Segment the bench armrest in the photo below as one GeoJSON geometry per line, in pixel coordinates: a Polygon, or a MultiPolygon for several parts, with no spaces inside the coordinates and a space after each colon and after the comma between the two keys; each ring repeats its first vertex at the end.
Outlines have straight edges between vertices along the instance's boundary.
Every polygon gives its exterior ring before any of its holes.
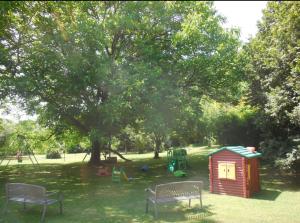
{"type": "Polygon", "coordinates": [[[155,195],[155,192],[150,188],[146,188],[145,190],[146,192],[150,192],[151,194],[155,195]]]}
{"type": "Polygon", "coordinates": [[[60,192],[46,192],[46,196],[52,196],[58,194],[60,192]]]}
{"type": "Polygon", "coordinates": [[[59,191],[55,191],[57,192],[46,192],[46,195],[47,197],[55,195],[58,196],[59,201],[60,200],[63,200],[63,194],[59,191]]]}

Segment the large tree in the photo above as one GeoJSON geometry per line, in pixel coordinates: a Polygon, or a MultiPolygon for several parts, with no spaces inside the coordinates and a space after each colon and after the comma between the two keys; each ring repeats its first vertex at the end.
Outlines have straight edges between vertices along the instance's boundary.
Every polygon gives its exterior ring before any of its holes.
{"type": "Polygon", "coordinates": [[[246,49],[249,60],[248,71],[250,82],[250,102],[259,107],[269,121],[276,128],[270,129],[264,129],[268,132],[272,132],[274,137],[282,136],[282,137],[297,133],[300,128],[300,2],[286,2],[269,2],[267,7],[264,11],[262,21],[258,24],[259,32],[250,42],[246,49]]]}
{"type": "Polygon", "coordinates": [[[8,97],[18,99],[28,111],[40,114],[40,121],[56,130],[72,127],[78,130],[82,135],[90,137],[92,148],[91,163],[97,163],[100,159],[100,149],[105,141],[120,132],[126,125],[135,123],[138,119],[149,125],[148,130],[160,137],[165,133],[168,126],[165,113],[173,110],[175,105],[181,104],[179,95],[190,95],[200,97],[204,94],[221,98],[229,94],[238,87],[235,83],[241,77],[236,63],[239,44],[236,31],[222,29],[221,23],[224,19],[217,15],[211,2],[149,2],[35,2],[1,3],[1,15],[0,44],[1,56],[0,71],[1,97],[8,97]],[[161,103],[169,107],[160,109],[161,103]],[[160,92],[165,95],[159,99],[160,92]]]}
{"type": "Polygon", "coordinates": [[[259,31],[246,47],[249,63],[247,67],[250,84],[250,92],[249,97],[251,104],[259,108],[261,118],[256,122],[261,126],[263,141],[261,144],[261,148],[264,152],[266,158],[276,162],[283,168],[300,170],[300,145],[299,141],[300,123],[300,2],[281,1],[283,2],[269,2],[263,13],[262,21],[258,25],[259,31]]]}

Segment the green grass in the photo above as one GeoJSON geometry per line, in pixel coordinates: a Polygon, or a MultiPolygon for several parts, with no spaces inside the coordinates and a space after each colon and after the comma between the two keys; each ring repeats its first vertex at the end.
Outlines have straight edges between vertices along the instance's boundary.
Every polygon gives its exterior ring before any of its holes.
{"type": "MultiPolygon", "coordinates": [[[[43,185],[50,190],[61,190],[65,197],[64,215],[58,215],[58,205],[51,205],[46,214],[46,222],[58,223],[65,222],[79,223],[120,222],[154,222],[152,205],[149,214],[145,214],[145,194],[144,189],[149,186],[153,186],[160,183],[182,180],[173,176],[166,171],[166,158],[164,152],[160,160],[152,160],[152,154],[128,155],[134,162],[120,164],[125,167],[127,175],[134,178],[132,182],[112,183],[110,177],[99,177],[95,175],[96,169],[80,162],[74,163],[69,163],[71,159],[65,162],[62,159],[60,163],[42,163],[40,169],[30,165],[12,165],[5,168],[0,166],[0,210],[4,204],[4,183],[9,182],[22,182],[43,185]],[[148,164],[150,169],[148,173],[141,172],[140,167],[144,164],[148,164]]],[[[203,200],[204,207],[200,212],[198,201],[192,201],[192,207],[188,208],[187,202],[162,205],[159,209],[159,217],[157,222],[267,222],[300,222],[300,190],[299,179],[279,174],[267,166],[263,166],[261,171],[262,183],[262,192],[249,199],[230,196],[212,194],[208,193],[208,159],[206,155],[210,150],[200,147],[188,147],[190,167],[188,171],[188,176],[183,180],[203,180],[205,184],[203,200]]],[[[10,210],[6,216],[0,215],[0,222],[26,223],[39,222],[42,207],[36,206],[30,206],[24,211],[21,205],[11,203],[10,210]]],[[[82,161],[82,155],[76,161],[82,161]]]]}

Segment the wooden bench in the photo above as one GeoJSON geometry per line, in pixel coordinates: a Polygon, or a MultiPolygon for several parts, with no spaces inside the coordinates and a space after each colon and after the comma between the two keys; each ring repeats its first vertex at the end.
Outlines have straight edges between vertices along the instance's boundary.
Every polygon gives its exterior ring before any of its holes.
{"type": "Polygon", "coordinates": [[[41,218],[41,222],[44,222],[47,206],[53,204],[57,202],[59,202],[60,206],[60,214],[62,214],[63,208],[62,203],[63,197],[61,193],[57,192],[47,192],[45,188],[41,186],[21,183],[7,183],[5,187],[6,187],[6,204],[3,212],[5,213],[7,211],[9,202],[11,201],[15,202],[22,203],[24,207],[24,209],[26,208],[26,204],[32,204],[43,205],[43,209],[41,218]],[[54,195],[58,195],[58,199],[49,198],[54,195]]]}
{"type": "Polygon", "coordinates": [[[199,199],[200,203],[200,207],[202,208],[202,194],[203,182],[201,181],[183,181],[181,182],[174,182],[165,184],[161,184],[156,186],[154,192],[150,187],[145,190],[149,192],[149,193],[146,200],[146,213],[148,213],[148,210],[149,202],[153,203],[155,212],[155,217],[157,217],[158,216],[157,211],[157,205],[163,203],[180,201],[185,200],[189,200],[189,208],[191,205],[191,199],[199,199]]]}

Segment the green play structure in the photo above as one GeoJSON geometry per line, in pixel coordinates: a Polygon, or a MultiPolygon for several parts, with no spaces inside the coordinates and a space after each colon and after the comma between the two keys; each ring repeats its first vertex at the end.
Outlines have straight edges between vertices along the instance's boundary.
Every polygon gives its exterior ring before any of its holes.
{"type": "Polygon", "coordinates": [[[112,170],[112,182],[121,182],[121,177],[127,181],[131,180],[127,177],[127,176],[125,172],[124,168],[120,167],[121,168],[117,168],[114,166],[112,170]]]}
{"type": "Polygon", "coordinates": [[[172,149],[174,150],[170,150],[167,152],[168,166],[168,170],[173,173],[174,173],[179,170],[185,170],[187,167],[187,151],[184,149],[172,149]]]}

